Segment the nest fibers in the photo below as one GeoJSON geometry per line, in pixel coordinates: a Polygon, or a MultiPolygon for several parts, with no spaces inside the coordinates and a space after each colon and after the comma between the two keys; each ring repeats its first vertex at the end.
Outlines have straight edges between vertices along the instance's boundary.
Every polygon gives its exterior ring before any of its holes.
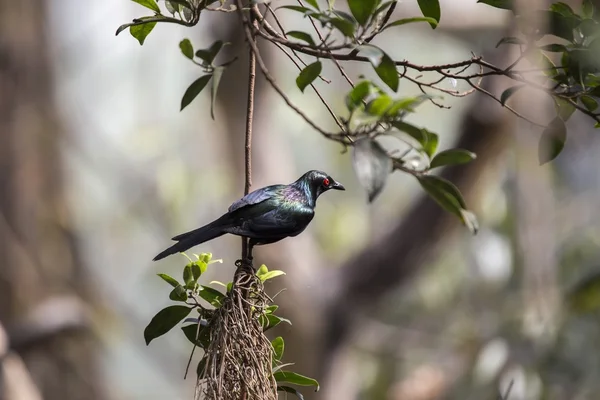
{"type": "Polygon", "coordinates": [[[221,307],[216,310],[210,322],[211,330],[211,342],[206,352],[206,361],[204,371],[198,378],[195,395],[195,400],[205,399],[216,400],[277,400],[277,386],[272,373],[273,350],[270,341],[265,337],[259,319],[270,302],[264,291],[264,287],[261,281],[255,274],[251,266],[239,265],[234,278],[232,290],[228,292],[221,307]]]}

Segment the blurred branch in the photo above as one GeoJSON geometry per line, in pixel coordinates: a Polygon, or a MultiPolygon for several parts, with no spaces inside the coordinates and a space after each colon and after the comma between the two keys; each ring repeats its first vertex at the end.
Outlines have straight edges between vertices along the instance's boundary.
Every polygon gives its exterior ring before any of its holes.
{"type": "Polygon", "coordinates": [[[20,356],[9,350],[9,338],[0,323],[0,399],[7,400],[42,400],[42,396],[32,379],[30,374],[20,356]]]}

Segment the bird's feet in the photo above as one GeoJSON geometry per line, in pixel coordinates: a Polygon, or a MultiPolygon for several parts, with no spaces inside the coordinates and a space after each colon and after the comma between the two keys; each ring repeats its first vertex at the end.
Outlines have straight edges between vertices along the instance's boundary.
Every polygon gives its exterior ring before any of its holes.
{"type": "Polygon", "coordinates": [[[235,266],[239,268],[243,266],[245,267],[249,267],[253,269],[253,257],[249,256],[251,257],[247,257],[244,259],[239,259],[235,261],[235,266]]]}

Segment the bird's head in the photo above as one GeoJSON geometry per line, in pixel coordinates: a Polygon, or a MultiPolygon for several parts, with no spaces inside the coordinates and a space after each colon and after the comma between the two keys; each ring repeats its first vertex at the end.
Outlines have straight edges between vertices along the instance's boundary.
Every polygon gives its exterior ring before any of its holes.
{"type": "Polygon", "coordinates": [[[330,176],[324,172],[316,170],[307,171],[303,176],[298,179],[297,183],[301,184],[304,188],[312,194],[312,198],[316,201],[316,198],[323,193],[331,189],[340,190],[345,190],[344,186],[340,183],[336,181],[330,176]]]}

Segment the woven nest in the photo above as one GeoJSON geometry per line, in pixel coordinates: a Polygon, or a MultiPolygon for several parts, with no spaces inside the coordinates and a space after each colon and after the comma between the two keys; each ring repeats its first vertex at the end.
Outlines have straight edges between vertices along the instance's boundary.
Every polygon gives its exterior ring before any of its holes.
{"type": "Polygon", "coordinates": [[[203,373],[199,376],[196,388],[195,399],[228,400],[277,400],[277,386],[272,374],[272,364],[273,350],[270,342],[264,334],[259,319],[269,304],[269,298],[264,292],[264,287],[261,281],[255,274],[251,265],[238,261],[232,288],[210,322],[211,328],[211,341],[205,355],[206,362],[203,373]]]}

